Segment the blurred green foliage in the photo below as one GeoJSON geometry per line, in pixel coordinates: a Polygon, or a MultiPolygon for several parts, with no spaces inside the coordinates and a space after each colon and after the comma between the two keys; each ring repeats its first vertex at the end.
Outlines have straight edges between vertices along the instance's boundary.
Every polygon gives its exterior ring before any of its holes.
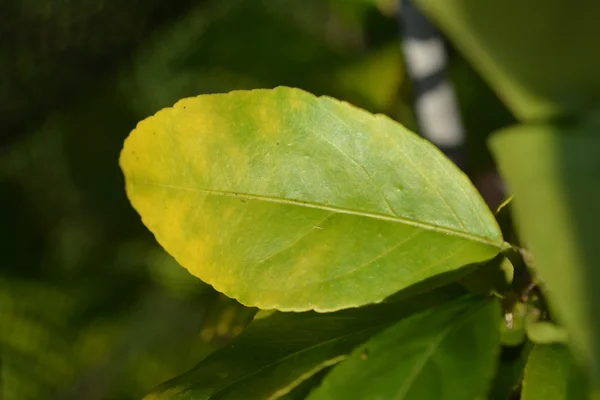
{"type": "MultiPolygon", "coordinates": [[[[241,331],[255,313],[220,295],[176,264],[155,242],[128,203],[117,159],[124,139],[138,121],[186,96],[239,89],[288,85],[346,100],[370,111],[387,113],[414,130],[415,125],[410,104],[410,86],[405,79],[394,12],[395,0],[312,0],[283,2],[276,0],[133,1],[7,0],[0,19],[0,177],[0,395],[3,400],[57,399],[138,399],[153,386],[187,370],[208,353],[241,331]]],[[[510,116],[484,84],[471,84],[478,77],[455,56],[457,81],[470,137],[470,152],[475,166],[490,166],[482,141],[487,133],[510,122],[510,116]]]]}

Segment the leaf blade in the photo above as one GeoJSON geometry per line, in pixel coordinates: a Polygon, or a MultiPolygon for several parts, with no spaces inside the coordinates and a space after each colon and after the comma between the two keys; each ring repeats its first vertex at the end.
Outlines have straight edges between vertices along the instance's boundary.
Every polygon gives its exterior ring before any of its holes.
{"type": "Polygon", "coordinates": [[[566,346],[557,344],[549,345],[535,345],[531,353],[527,364],[525,370],[522,395],[523,400],[563,400],[590,399],[589,388],[585,378],[577,368],[566,346]]]}
{"type": "Polygon", "coordinates": [[[398,290],[432,276],[493,257],[503,241],[495,220],[467,178],[436,148],[389,119],[372,115],[331,98],[318,98],[297,89],[279,88],[272,90],[241,91],[186,99],[140,123],[126,141],[121,157],[128,197],[161,245],[196,276],[244,304],[266,309],[331,311],[380,301],[398,290]],[[357,290],[357,282],[363,282],[361,291],[357,290]]]}
{"type": "Polygon", "coordinates": [[[148,396],[146,400],[189,399],[214,399],[243,398],[252,399],[277,398],[284,395],[328,366],[341,361],[357,346],[373,335],[397,321],[448,301],[455,300],[464,296],[464,292],[460,287],[455,286],[440,289],[399,302],[374,305],[358,309],[344,310],[333,313],[321,314],[312,312],[302,313],[277,313],[255,321],[229,345],[210,355],[193,369],[183,375],[161,385],[148,396]]]}
{"type": "Polygon", "coordinates": [[[464,298],[401,321],[375,336],[354,351],[348,359],[334,368],[325,378],[321,386],[311,393],[308,400],[319,400],[345,398],[429,399],[472,399],[484,394],[493,373],[495,360],[499,347],[499,332],[497,324],[500,314],[497,301],[464,298]],[[471,343],[466,339],[476,339],[471,343]]]}

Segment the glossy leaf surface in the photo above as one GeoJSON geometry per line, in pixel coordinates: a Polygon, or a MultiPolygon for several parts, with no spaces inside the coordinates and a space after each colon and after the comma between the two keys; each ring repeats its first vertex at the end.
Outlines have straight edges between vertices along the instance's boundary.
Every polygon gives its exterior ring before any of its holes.
{"type": "Polygon", "coordinates": [[[242,91],[185,99],[141,122],[126,141],[121,157],[129,199],[159,243],[193,274],[246,305],[267,309],[331,311],[380,301],[389,295],[426,278],[494,257],[503,241],[494,217],[468,179],[436,147],[384,116],[376,116],[331,98],[317,97],[300,90],[281,87],[273,90],[242,91]]]}
{"type": "Polygon", "coordinates": [[[562,345],[536,345],[530,355],[525,371],[522,395],[522,400],[588,400],[592,399],[588,393],[588,389],[587,384],[583,376],[574,363],[568,349],[562,345]]]}
{"type": "Polygon", "coordinates": [[[398,321],[435,306],[464,297],[464,291],[456,286],[450,286],[400,302],[379,304],[356,309],[339,311],[334,313],[322,314],[313,312],[299,313],[278,313],[256,320],[232,343],[209,356],[191,371],[160,386],[147,396],[147,400],[166,399],[191,400],[206,399],[272,399],[285,397],[308,380],[330,366],[342,361],[358,346],[374,335],[398,321]]]}
{"type": "Polygon", "coordinates": [[[349,359],[337,366],[325,378],[321,386],[311,393],[308,400],[350,399],[471,400],[484,395],[493,376],[499,345],[499,326],[500,310],[497,300],[464,298],[401,321],[372,338],[353,352],[349,359]]]}

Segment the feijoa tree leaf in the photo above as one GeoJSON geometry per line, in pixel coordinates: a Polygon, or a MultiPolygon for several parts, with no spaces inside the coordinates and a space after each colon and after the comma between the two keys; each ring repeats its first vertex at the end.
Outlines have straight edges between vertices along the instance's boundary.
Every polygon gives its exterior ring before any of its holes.
{"type": "Polygon", "coordinates": [[[325,378],[321,386],[311,393],[308,400],[345,399],[393,399],[428,400],[433,399],[446,400],[472,400],[484,395],[493,376],[497,356],[500,346],[499,342],[500,334],[499,330],[500,308],[497,300],[466,297],[440,307],[435,308],[401,321],[373,337],[356,349],[348,359],[335,367],[325,378]]]}
{"type": "Polygon", "coordinates": [[[536,345],[532,351],[525,369],[522,394],[522,400],[590,400],[589,386],[584,376],[576,366],[567,347],[559,344],[551,345],[536,345]]]}
{"type": "Polygon", "coordinates": [[[453,285],[397,302],[385,303],[324,314],[312,312],[300,313],[278,313],[253,321],[249,327],[229,345],[210,355],[189,372],[161,385],[147,396],[146,400],[164,400],[171,399],[186,400],[211,399],[269,399],[284,398],[329,367],[344,360],[357,346],[398,321],[444,303],[459,300],[465,296],[465,291],[457,285],[453,285]]]}
{"type": "Polygon", "coordinates": [[[125,143],[120,160],[130,201],[161,245],[188,271],[244,304],[265,309],[332,311],[381,301],[390,294],[429,277],[495,257],[502,244],[501,233],[490,211],[466,176],[434,146],[385,116],[369,114],[348,104],[326,97],[318,98],[301,90],[281,87],[271,90],[240,91],[185,99],[138,124],[125,143]]]}

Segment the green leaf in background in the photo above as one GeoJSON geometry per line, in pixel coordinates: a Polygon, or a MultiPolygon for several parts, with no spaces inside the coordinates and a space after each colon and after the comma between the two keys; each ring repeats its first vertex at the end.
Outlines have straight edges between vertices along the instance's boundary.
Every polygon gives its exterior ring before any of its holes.
{"type": "Polygon", "coordinates": [[[562,0],[506,0],[484,1],[460,0],[415,0],[440,26],[488,81],[492,84],[513,111],[520,119],[532,121],[569,114],[597,105],[600,92],[600,57],[597,52],[589,51],[597,45],[595,40],[600,34],[600,1],[578,1],[575,6],[562,0]]]}
{"type": "Polygon", "coordinates": [[[567,333],[565,329],[549,321],[532,321],[527,324],[527,337],[533,342],[537,344],[566,343],[567,341],[567,333]]]}
{"type": "Polygon", "coordinates": [[[266,309],[331,311],[380,301],[401,289],[435,275],[492,258],[498,253],[503,241],[495,219],[467,177],[434,146],[385,116],[376,116],[326,96],[318,98],[301,90],[282,87],[272,90],[241,91],[186,99],[141,122],[125,142],[120,161],[125,177],[129,199],[160,244],[187,270],[241,303],[266,309]]]}
{"type": "Polygon", "coordinates": [[[321,314],[313,312],[299,313],[275,313],[267,317],[256,320],[232,343],[211,355],[189,372],[159,386],[145,400],[151,400],[175,398],[179,400],[206,399],[274,399],[284,396],[321,371],[345,359],[355,347],[399,320],[437,305],[463,297],[465,291],[455,286],[449,286],[405,301],[380,304],[356,309],[339,311],[335,313],[321,314]]]}
{"type": "Polygon", "coordinates": [[[530,355],[525,371],[525,375],[523,383],[522,400],[589,400],[593,399],[588,393],[588,387],[584,377],[577,368],[574,363],[567,347],[560,345],[536,345],[530,355]]]}
{"type": "Polygon", "coordinates": [[[492,378],[499,349],[499,327],[500,309],[497,300],[467,297],[401,321],[372,338],[353,352],[349,359],[337,366],[325,378],[321,386],[311,393],[308,400],[349,399],[472,400],[484,394],[492,378]]]}
{"type": "Polygon", "coordinates": [[[577,360],[588,367],[583,371],[591,376],[595,386],[600,388],[600,293],[597,286],[600,281],[600,264],[598,256],[598,228],[600,224],[600,159],[597,154],[600,147],[600,118],[579,119],[574,125],[555,124],[543,124],[512,127],[499,132],[492,137],[491,146],[502,172],[515,196],[514,204],[515,222],[534,257],[536,274],[541,278],[541,285],[556,319],[568,331],[569,343],[577,360]]]}

